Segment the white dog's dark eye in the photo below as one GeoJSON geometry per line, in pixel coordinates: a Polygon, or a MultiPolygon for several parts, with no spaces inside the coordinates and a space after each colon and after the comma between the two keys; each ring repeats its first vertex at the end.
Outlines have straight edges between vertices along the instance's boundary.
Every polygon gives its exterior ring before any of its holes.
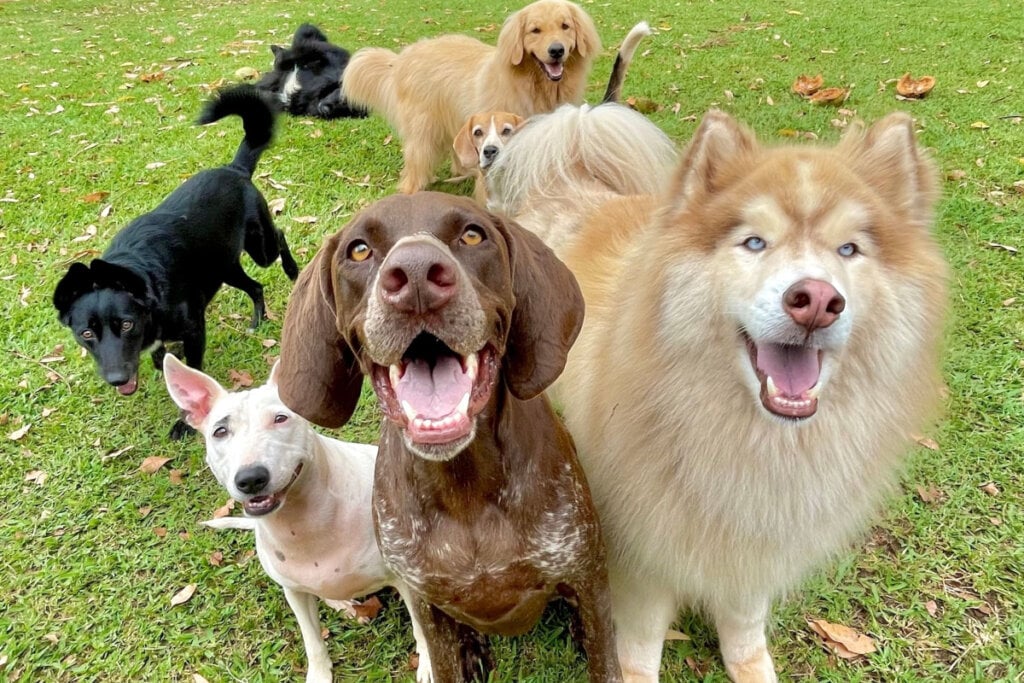
{"type": "Polygon", "coordinates": [[[90,340],[94,338],[95,334],[91,329],[84,329],[80,334],[81,338],[86,340],[90,340]]]}
{"type": "Polygon", "coordinates": [[[460,238],[462,243],[468,246],[476,246],[482,242],[484,238],[482,231],[473,227],[468,227],[463,233],[460,238]]]}
{"type": "Polygon", "coordinates": [[[766,248],[767,244],[765,240],[757,236],[752,236],[743,241],[743,246],[750,250],[755,252],[764,250],[766,248]]]}
{"type": "Polygon", "coordinates": [[[365,261],[372,253],[371,247],[361,240],[357,240],[350,245],[348,251],[348,255],[351,260],[358,262],[365,261]]]}
{"type": "Polygon", "coordinates": [[[274,424],[280,424],[286,422],[289,418],[289,416],[285,414],[276,414],[274,418],[274,424]]]}
{"type": "Polygon", "coordinates": [[[839,247],[837,251],[840,256],[847,257],[851,257],[859,253],[859,249],[856,244],[851,242],[852,243],[846,243],[839,247]]]}
{"type": "Polygon", "coordinates": [[[134,322],[126,320],[121,322],[121,327],[122,331],[130,331],[134,326],[134,322]]]}
{"type": "Polygon", "coordinates": [[[214,438],[222,438],[228,435],[228,431],[225,426],[221,426],[216,428],[212,434],[214,438]]]}

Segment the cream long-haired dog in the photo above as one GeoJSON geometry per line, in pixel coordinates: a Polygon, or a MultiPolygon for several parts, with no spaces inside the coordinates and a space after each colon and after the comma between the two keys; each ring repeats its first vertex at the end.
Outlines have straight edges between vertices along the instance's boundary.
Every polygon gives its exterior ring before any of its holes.
{"type": "Polygon", "coordinates": [[[494,47],[463,35],[447,35],[415,42],[398,53],[382,48],[362,48],[353,55],[344,73],[343,92],[349,102],[381,114],[395,128],[403,143],[404,167],[400,175],[399,190],[408,194],[424,188],[433,180],[435,169],[450,151],[455,136],[470,114],[489,111],[505,111],[524,117],[551,110],[563,103],[581,103],[592,62],[601,50],[600,39],[592,20],[582,8],[566,0],[538,0],[507,17],[494,47]]]}
{"type": "MultiPolygon", "coordinates": [[[[545,234],[579,281],[588,308],[585,324],[553,393],[574,436],[606,534],[619,656],[626,681],[657,681],[664,634],[683,606],[704,611],[717,629],[724,664],[734,682],[763,683],[777,680],[764,632],[771,602],[860,534],[894,482],[911,435],[923,427],[939,399],[938,357],[946,303],[947,267],[930,231],[937,193],[936,166],[916,144],[912,120],[904,113],[891,114],[866,130],[855,126],[834,149],[821,146],[764,147],[729,115],[711,111],[697,129],[666,192],[593,201],[594,195],[608,197],[585,167],[578,167],[584,211],[570,205],[556,235],[545,234]]],[[[543,172],[531,162],[537,148],[519,146],[533,122],[514,137],[499,159],[514,193],[501,197],[502,183],[491,184],[491,197],[526,216],[553,191],[529,180],[543,172]]],[[[647,163],[626,160],[618,168],[623,173],[648,174],[647,163]]],[[[571,145],[561,155],[585,154],[571,145]]]]}

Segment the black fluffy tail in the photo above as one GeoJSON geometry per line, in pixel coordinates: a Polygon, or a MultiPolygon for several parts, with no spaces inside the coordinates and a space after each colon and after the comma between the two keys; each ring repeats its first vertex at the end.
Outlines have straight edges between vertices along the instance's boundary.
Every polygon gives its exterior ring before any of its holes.
{"type": "Polygon", "coordinates": [[[621,90],[626,74],[636,49],[643,37],[652,34],[647,22],[640,22],[628,33],[616,57],[610,77],[602,103],[619,102],[621,98],[621,90]]]}
{"type": "Polygon", "coordinates": [[[253,85],[243,84],[219,92],[207,103],[198,119],[198,124],[208,124],[229,116],[236,115],[242,118],[245,135],[231,164],[242,170],[251,177],[262,153],[269,145],[273,136],[276,113],[271,105],[253,85]]]}

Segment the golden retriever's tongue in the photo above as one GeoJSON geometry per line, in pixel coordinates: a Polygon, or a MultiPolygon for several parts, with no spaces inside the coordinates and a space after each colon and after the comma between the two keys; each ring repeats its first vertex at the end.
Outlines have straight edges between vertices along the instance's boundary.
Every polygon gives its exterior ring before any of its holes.
{"type": "Polygon", "coordinates": [[[771,378],[777,391],[786,398],[799,399],[818,382],[820,373],[819,352],[813,347],[792,346],[764,343],[756,345],[757,367],[764,375],[771,378]]]}
{"type": "Polygon", "coordinates": [[[559,62],[553,63],[549,63],[543,62],[543,67],[550,80],[559,80],[563,74],[563,64],[559,62]]]}
{"type": "Polygon", "coordinates": [[[460,360],[451,356],[440,356],[433,365],[426,360],[413,360],[407,364],[404,374],[393,386],[396,396],[408,421],[407,430],[413,441],[424,443],[446,443],[467,435],[472,427],[467,413],[473,382],[471,377],[464,372],[460,360]]]}

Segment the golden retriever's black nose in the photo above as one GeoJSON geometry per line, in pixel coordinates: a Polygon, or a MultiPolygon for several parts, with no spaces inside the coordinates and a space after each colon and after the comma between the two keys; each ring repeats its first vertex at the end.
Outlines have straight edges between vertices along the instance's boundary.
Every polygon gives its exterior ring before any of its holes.
{"type": "Polygon", "coordinates": [[[270,480],[270,474],[266,467],[259,465],[242,468],[236,474],[234,480],[235,485],[242,493],[253,494],[260,492],[266,487],[270,480]]]}
{"type": "Polygon", "coordinates": [[[560,43],[554,43],[549,46],[548,51],[549,57],[554,60],[560,60],[564,57],[565,53],[565,47],[560,43]]]}
{"type": "Polygon", "coordinates": [[[428,243],[415,241],[393,247],[385,262],[379,279],[380,293],[384,301],[400,312],[421,314],[440,310],[455,295],[458,282],[458,272],[452,258],[438,247],[428,243]]]}

